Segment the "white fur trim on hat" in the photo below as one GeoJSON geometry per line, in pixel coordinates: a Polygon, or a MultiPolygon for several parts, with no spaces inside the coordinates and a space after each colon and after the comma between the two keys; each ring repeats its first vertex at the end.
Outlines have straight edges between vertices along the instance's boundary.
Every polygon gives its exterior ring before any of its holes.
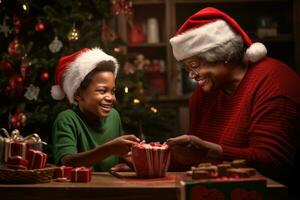
{"type": "Polygon", "coordinates": [[[61,100],[65,97],[65,93],[64,92],[60,86],[61,85],[53,85],[51,88],[51,95],[53,99],[57,100],[61,100]]]}
{"type": "Polygon", "coordinates": [[[80,54],[73,62],[68,65],[70,65],[66,70],[64,74],[63,83],[63,89],[68,99],[71,104],[76,104],[75,100],[74,99],[74,94],[79,87],[81,82],[82,82],[87,74],[91,71],[100,63],[104,61],[113,61],[115,65],[115,72],[114,74],[116,77],[119,66],[119,65],[116,59],[113,57],[103,52],[101,49],[97,48],[93,48],[93,49],[87,51],[80,54]]]}
{"type": "Polygon", "coordinates": [[[248,48],[247,47],[246,53],[245,55],[247,60],[253,63],[254,63],[266,56],[267,52],[267,50],[265,46],[261,43],[257,43],[259,42],[251,44],[248,48]]]}
{"type": "Polygon", "coordinates": [[[196,55],[207,50],[215,47],[234,38],[237,35],[225,21],[220,19],[197,28],[189,30],[181,34],[175,36],[170,39],[170,42],[172,46],[174,57],[179,61],[196,55]]]}

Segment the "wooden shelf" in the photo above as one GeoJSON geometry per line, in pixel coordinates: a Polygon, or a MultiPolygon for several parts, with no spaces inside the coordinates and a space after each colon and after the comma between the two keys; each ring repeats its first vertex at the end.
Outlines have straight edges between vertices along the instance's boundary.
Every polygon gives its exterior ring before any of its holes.
{"type": "Polygon", "coordinates": [[[160,42],[162,43],[148,43],[134,44],[130,44],[129,43],[128,48],[137,48],[144,47],[149,48],[147,47],[151,48],[155,48],[160,47],[158,48],[165,47],[166,47],[166,43],[160,42]]]}

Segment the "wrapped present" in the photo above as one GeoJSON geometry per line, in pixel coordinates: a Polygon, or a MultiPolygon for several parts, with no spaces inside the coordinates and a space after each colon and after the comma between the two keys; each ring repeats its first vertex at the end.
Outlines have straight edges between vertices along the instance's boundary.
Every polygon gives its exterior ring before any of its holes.
{"type": "Polygon", "coordinates": [[[76,167],[78,168],[73,168],[71,172],[71,182],[89,182],[91,181],[91,177],[92,175],[91,170],[90,168],[82,167],[76,167]]]}
{"type": "Polygon", "coordinates": [[[27,169],[28,165],[28,160],[23,158],[24,157],[18,156],[12,156],[8,158],[8,163],[7,161],[6,167],[12,169],[27,169]]]}
{"type": "Polygon", "coordinates": [[[267,199],[266,179],[258,177],[252,178],[226,178],[222,177],[224,178],[192,180],[184,179],[180,181],[180,195],[182,200],[213,200],[217,199],[228,200],[236,200],[240,199],[255,200],[262,200],[267,199]]]}
{"type": "Polygon", "coordinates": [[[169,146],[166,144],[155,143],[151,143],[147,144],[143,142],[140,142],[142,143],[137,144],[132,147],[132,158],[135,170],[138,177],[147,178],[149,178],[164,177],[169,166],[170,159],[170,155],[169,146]]]}
{"type": "Polygon", "coordinates": [[[71,179],[71,172],[73,168],[68,166],[58,166],[60,167],[56,167],[54,172],[54,176],[53,178],[55,179],[60,178],[64,178],[71,179]]]}
{"type": "Polygon", "coordinates": [[[37,169],[44,168],[46,164],[47,160],[47,154],[42,152],[42,151],[31,149],[29,149],[27,153],[27,158],[29,163],[28,168],[31,169],[37,169]]]}
{"type": "Polygon", "coordinates": [[[7,162],[8,162],[9,157],[16,156],[20,156],[26,159],[27,147],[27,146],[26,142],[17,141],[7,140],[6,140],[4,144],[5,145],[4,154],[4,161],[7,162]]]}
{"type": "Polygon", "coordinates": [[[2,128],[1,131],[5,133],[6,137],[1,137],[0,144],[0,148],[2,151],[0,155],[0,161],[3,162],[7,162],[9,157],[12,156],[21,156],[24,158],[26,158],[27,151],[30,149],[34,149],[42,151],[42,145],[47,143],[42,141],[40,137],[36,133],[25,137],[21,136],[20,132],[16,129],[11,132],[11,134],[8,133],[7,130],[2,128]]]}
{"type": "Polygon", "coordinates": [[[4,163],[5,148],[5,143],[8,143],[9,141],[9,139],[5,137],[0,136],[0,163],[4,163]]]}

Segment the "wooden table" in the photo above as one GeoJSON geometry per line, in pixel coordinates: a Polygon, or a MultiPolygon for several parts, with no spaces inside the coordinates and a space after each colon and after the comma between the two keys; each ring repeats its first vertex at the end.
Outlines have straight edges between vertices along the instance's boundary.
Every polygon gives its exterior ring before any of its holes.
{"type": "MultiPolygon", "coordinates": [[[[54,181],[48,183],[32,184],[0,184],[0,193],[1,199],[10,200],[16,200],[20,199],[25,200],[45,200],[49,199],[53,200],[68,199],[74,200],[79,199],[106,199],[110,200],[115,199],[121,200],[126,199],[135,200],[133,199],[146,200],[159,200],[161,199],[166,200],[179,199],[179,181],[182,177],[183,173],[168,172],[166,177],[154,179],[140,179],[136,178],[134,173],[130,173],[122,173],[123,178],[117,178],[107,173],[94,173],[91,182],[87,183],[58,182],[54,181]]],[[[271,199],[287,199],[288,194],[285,186],[271,180],[267,178],[267,186],[270,198],[271,199]]]]}

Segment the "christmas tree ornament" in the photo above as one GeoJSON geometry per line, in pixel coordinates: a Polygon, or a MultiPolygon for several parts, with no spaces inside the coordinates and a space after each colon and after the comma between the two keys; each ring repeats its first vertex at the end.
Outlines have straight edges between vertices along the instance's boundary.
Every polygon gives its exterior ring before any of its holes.
{"type": "Polygon", "coordinates": [[[37,22],[35,26],[35,31],[37,32],[41,32],[45,30],[45,27],[43,23],[41,22],[37,22]]]}
{"type": "Polygon", "coordinates": [[[7,89],[7,95],[10,96],[14,96],[19,97],[23,96],[24,92],[24,80],[22,76],[14,74],[14,75],[11,76],[8,82],[7,89]]]}
{"type": "Polygon", "coordinates": [[[13,22],[16,35],[17,34],[19,33],[21,25],[20,19],[18,17],[14,16],[13,18],[13,22]]]}
{"type": "Polygon", "coordinates": [[[55,36],[54,40],[48,45],[50,46],[48,46],[51,53],[56,53],[60,51],[63,46],[62,42],[59,40],[57,36],[55,36]]]}
{"type": "Polygon", "coordinates": [[[8,61],[7,60],[4,60],[0,61],[0,72],[4,73],[7,77],[8,76],[12,75],[14,71],[13,68],[12,64],[8,61]]]}
{"type": "Polygon", "coordinates": [[[0,34],[3,33],[6,39],[8,36],[8,35],[12,33],[13,29],[11,28],[6,24],[7,20],[11,19],[7,16],[5,16],[2,22],[2,24],[0,24],[0,34]]]}
{"type": "Polygon", "coordinates": [[[10,117],[10,125],[14,128],[19,129],[25,126],[26,125],[27,117],[24,113],[19,110],[21,109],[17,109],[17,111],[11,116],[10,117]]]}
{"type": "Polygon", "coordinates": [[[68,33],[67,37],[69,41],[77,41],[79,39],[80,35],[79,30],[77,30],[75,25],[74,23],[71,29],[68,33]]]}
{"type": "Polygon", "coordinates": [[[33,100],[37,100],[38,99],[39,91],[40,93],[40,88],[37,86],[32,85],[34,84],[30,84],[26,89],[26,91],[24,95],[25,98],[31,101],[33,100]]]}
{"type": "Polygon", "coordinates": [[[21,75],[25,80],[26,75],[26,71],[29,65],[28,61],[27,60],[27,55],[23,55],[25,56],[22,56],[21,60],[20,71],[21,75]]]}
{"type": "Polygon", "coordinates": [[[19,41],[17,37],[16,37],[9,43],[8,48],[8,53],[12,56],[19,56],[20,52],[19,45],[20,47],[19,41]]]}
{"type": "Polygon", "coordinates": [[[44,72],[40,74],[40,78],[43,80],[44,80],[44,81],[49,79],[49,73],[48,72],[44,72]]]}
{"type": "Polygon", "coordinates": [[[121,12],[124,12],[127,17],[127,18],[131,18],[133,14],[133,4],[131,0],[111,0],[112,12],[113,10],[114,15],[119,16],[121,12]]]}

